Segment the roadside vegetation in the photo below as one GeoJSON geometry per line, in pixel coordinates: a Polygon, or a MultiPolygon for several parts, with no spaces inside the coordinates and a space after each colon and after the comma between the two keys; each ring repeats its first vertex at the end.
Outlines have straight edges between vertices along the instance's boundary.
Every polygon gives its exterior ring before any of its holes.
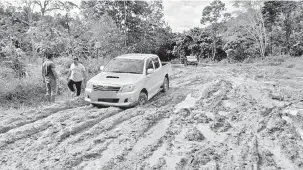
{"type": "Polygon", "coordinates": [[[33,0],[20,0],[15,3],[8,1],[0,1],[0,8],[0,106],[6,109],[10,107],[18,108],[22,107],[35,106],[43,104],[45,91],[41,76],[42,52],[44,48],[50,48],[55,57],[55,62],[60,79],[59,84],[59,98],[64,99],[68,96],[66,84],[66,74],[73,56],[78,56],[86,67],[90,77],[99,72],[99,67],[114,57],[120,54],[137,52],[158,54],[163,61],[170,61],[180,63],[185,55],[197,55],[201,63],[218,63],[222,64],[239,63],[260,63],[275,66],[283,64],[288,68],[297,67],[294,57],[301,57],[303,53],[303,6],[301,1],[272,1],[260,2],[238,1],[233,4],[239,10],[232,13],[227,12],[224,2],[216,1],[210,2],[208,6],[201,10],[201,28],[193,28],[182,33],[173,33],[164,18],[162,1],[82,1],[80,5],[75,4],[71,1],[33,0]],[[78,15],[72,15],[74,10],[80,11],[78,15]]]}

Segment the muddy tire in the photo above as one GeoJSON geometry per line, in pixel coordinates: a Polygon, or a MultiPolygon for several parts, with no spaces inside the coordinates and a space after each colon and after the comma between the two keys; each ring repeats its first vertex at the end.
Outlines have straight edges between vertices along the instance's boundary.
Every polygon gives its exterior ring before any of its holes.
{"type": "Polygon", "coordinates": [[[138,105],[142,105],[141,106],[147,103],[148,102],[148,98],[146,93],[142,92],[141,91],[139,97],[138,101],[138,105]]]}
{"type": "Polygon", "coordinates": [[[169,89],[169,81],[167,77],[165,77],[164,80],[162,87],[162,89],[163,87],[162,92],[166,93],[169,89]]]}

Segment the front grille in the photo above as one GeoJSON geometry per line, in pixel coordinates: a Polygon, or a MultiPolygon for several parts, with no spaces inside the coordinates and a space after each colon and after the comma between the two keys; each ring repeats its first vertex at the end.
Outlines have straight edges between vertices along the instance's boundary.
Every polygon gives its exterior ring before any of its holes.
{"type": "Polygon", "coordinates": [[[110,99],[98,98],[98,101],[101,102],[115,103],[118,103],[119,101],[119,99],[110,99]]]}
{"type": "Polygon", "coordinates": [[[120,87],[114,86],[107,86],[97,85],[93,85],[93,90],[96,91],[119,91],[120,89],[120,87]]]}

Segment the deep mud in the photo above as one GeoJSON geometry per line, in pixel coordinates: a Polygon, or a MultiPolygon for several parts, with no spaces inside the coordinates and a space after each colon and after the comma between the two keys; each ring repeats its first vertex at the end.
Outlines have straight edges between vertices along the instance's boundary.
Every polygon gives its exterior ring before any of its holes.
{"type": "Polygon", "coordinates": [[[301,79],[288,79],[293,72],[290,68],[284,72],[278,67],[256,67],[248,65],[244,66],[218,66],[192,67],[174,66],[170,90],[165,94],[159,93],[147,105],[124,110],[112,107],[106,108],[95,108],[80,100],[75,100],[59,104],[38,110],[32,110],[27,112],[1,115],[0,136],[0,170],[23,169],[37,170],[46,169],[75,169],[80,170],[84,169],[151,170],[194,170],[198,169],[231,170],[241,169],[264,170],[296,170],[303,169],[303,105],[301,92],[303,83],[301,79]],[[279,76],[279,72],[283,72],[283,75],[279,76]]]}

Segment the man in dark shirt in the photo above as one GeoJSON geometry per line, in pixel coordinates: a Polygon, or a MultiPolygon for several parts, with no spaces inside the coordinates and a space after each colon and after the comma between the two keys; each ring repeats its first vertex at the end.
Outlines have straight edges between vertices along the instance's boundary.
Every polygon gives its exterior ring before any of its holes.
{"type": "Polygon", "coordinates": [[[47,59],[43,64],[42,67],[42,71],[43,81],[46,85],[46,94],[47,100],[51,102],[55,102],[55,96],[57,92],[57,82],[58,78],[57,74],[55,70],[55,65],[53,62],[53,55],[48,52],[50,51],[46,51],[44,54],[47,59]]]}

